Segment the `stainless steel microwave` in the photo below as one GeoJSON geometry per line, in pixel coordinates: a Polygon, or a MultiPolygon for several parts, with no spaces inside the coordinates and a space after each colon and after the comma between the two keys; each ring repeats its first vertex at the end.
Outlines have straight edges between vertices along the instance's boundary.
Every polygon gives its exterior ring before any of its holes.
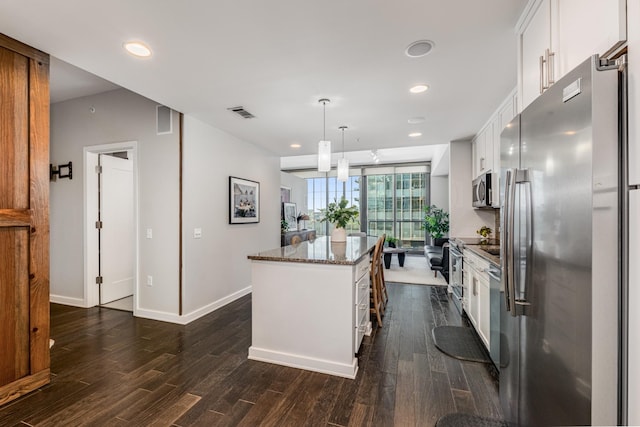
{"type": "Polygon", "coordinates": [[[479,176],[479,177],[473,180],[473,189],[472,193],[473,197],[473,207],[478,208],[499,208],[499,197],[498,174],[489,172],[479,176]]]}

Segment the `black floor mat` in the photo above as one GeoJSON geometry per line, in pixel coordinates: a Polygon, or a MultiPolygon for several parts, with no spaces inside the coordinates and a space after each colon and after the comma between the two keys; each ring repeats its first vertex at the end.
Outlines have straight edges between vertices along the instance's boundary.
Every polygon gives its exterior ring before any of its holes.
{"type": "Polygon", "coordinates": [[[468,327],[452,326],[439,326],[432,329],[432,334],[436,347],[443,352],[448,355],[458,359],[469,361],[485,363],[490,363],[490,360],[480,340],[472,329],[468,327]]]}
{"type": "Polygon", "coordinates": [[[460,413],[452,413],[443,416],[436,422],[435,427],[508,427],[507,423],[501,420],[481,417],[475,415],[460,413]]]}

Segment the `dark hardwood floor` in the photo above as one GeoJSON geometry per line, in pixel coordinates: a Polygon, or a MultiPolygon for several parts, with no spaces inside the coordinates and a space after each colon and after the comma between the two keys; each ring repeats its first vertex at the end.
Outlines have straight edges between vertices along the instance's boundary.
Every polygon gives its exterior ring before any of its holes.
{"type": "Polygon", "coordinates": [[[52,382],[41,389],[0,408],[0,426],[74,426],[79,425],[174,426],[257,426],[433,426],[440,416],[457,411],[495,418],[502,416],[498,399],[497,384],[484,364],[457,361],[434,348],[431,331],[434,326],[463,324],[447,296],[446,288],[388,283],[390,302],[381,328],[365,339],[359,355],[360,370],[353,380],[247,360],[247,352],[251,339],[251,298],[247,296],[186,326],[134,318],[127,312],[98,308],[82,309],[58,305],[51,305],[52,338],[57,341],[51,353],[52,382]]]}

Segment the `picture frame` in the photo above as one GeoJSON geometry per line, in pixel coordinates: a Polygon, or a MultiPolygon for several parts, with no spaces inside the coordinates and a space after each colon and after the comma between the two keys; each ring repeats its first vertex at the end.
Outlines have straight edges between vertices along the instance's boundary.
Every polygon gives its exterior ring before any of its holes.
{"type": "Polygon", "coordinates": [[[285,202],[283,204],[283,218],[288,224],[288,230],[297,230],[297,208],[295,203],[285,202]]]}
{"type": "Polygon", "coordinates": [[[238,224],[259,223],[260,217],[260,183],[256,181],[230,176],[229,179],[229,224],[238,224]]]}
{"type": "Polygon", "coordinates": [[[287,202],[287,203],[291,202],[291,187],[282,186],[280,187],[281,203],[283,203],[287,202]]]}

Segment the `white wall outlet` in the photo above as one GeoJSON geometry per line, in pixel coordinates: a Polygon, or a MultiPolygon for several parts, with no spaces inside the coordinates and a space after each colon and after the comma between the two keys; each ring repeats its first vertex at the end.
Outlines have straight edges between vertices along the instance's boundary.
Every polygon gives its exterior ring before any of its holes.
{"type": "Polygon", "coordinates": [[[202,236],[202,229],[200,228],[194,228],[194,230],[193,235],[194,239],[200,239],[202,236]]]}
{"type": "Polygon", "coordinates": [[[146,238],[148,239],[152,239],[153,235],[152,229],[151,228],[147,228],[146,231],[146,238]]]}
{"type": "Polygon", "coordinates": [[[151,287],[153,284],[153,277],[150,275],[148,275],[147,278],[147,286],[151,287]]]}

